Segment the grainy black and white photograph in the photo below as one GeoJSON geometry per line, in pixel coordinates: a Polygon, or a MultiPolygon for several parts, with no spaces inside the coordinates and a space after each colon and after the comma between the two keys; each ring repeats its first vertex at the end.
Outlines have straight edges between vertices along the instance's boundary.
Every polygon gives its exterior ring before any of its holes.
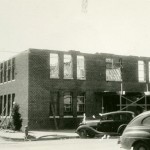
{"type": "Polygon", "coordinates": [[[5,150],[108,150],[150,150],[150,0],[0,0],[0,149],[5,150]]]}

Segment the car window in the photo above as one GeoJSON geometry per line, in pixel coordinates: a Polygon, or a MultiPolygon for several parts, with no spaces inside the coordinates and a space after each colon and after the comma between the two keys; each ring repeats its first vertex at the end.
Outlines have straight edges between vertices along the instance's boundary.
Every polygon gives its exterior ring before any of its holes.
{"type": "Polygon", "coordinates": [[[92,115],[94,116],[90,116],[86,117],[86,120],[99,120],[100,118],[100,116],[92,115]]]}
{"type": "Polygon", "coordinates": [[[103,116],[99,119],[102,120],[107,120],[107,116],[103,116]]]}
{"type": "Polygon", "coordinates": [[[113,116],[112,115],[108,115],[107,118],[107,120],[113,120],[113,116]]]}
{"type": "Polygon", "coordinates": [[[114,116],[114,120],[117,120],[115,121],[120,120],[120,114],[115,114],[114,116]]]}
{"type": "Polygon", "coordinates": [[[113,115],[105,115],[101,117],[100,120],[113,120],[113,115]]]}
{"type": "Polygon", "coordinates": [[[133,117],[132,114],[125,113],[127,114],[121,114],[120,117],[121,120],[126,120],[130,121],[133,117]]]}
{"type": "Polygon", "coordinates": [[[143,125],[146,126],[150,126],[150,116],[145,118],[144,118],[142,122],[143,125]]]}

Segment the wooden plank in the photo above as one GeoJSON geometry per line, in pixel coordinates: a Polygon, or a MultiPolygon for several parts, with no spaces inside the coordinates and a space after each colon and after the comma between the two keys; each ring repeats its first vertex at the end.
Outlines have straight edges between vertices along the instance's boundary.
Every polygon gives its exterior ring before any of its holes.
{"type": "Polygon", "coordinates": [[[53,115],[54,123],[56,131],[57,129],[58,131],[58,127],[57,122],[55,115],[56,117],[55,112],[54,106],[51,102],[51,108],[53,115]]]}

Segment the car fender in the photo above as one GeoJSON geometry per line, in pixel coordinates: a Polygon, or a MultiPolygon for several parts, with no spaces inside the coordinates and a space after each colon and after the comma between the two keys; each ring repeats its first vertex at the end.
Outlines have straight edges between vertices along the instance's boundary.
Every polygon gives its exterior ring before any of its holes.
{"type": "Polygon", "coordinates": [[[139,130],[141,131],[136,131],[128,130],[130,131],[126,131],[125,135],[122,135],[127,137],[128,135],[129,138],[142,139],[150,139],[150,135],[149,131],[145,131],[139,130]]]}
{"type": "Polygon", "coordinates": [[[144,143],[149,147],[150,147],[149,142],[150,144],[150,130],[149,121],[150,115],[150,111],[146,111],[142,113],[137,116],[128,124],[120,138],[120,141],[119,139],[122,148],[127,149],[131,149],[132,146],[134,149],[142,143],[142,144],[144,143]]]}
{"type": "Polygon", "coordinates": [[[118,135],[119,134],[122,134],[127,125],[128,124],[123,124],[119,126],[117,130],[118,135]]]}
{"type": "Polygon", "coordinates": [[[100,132],[93,128],[89,126],[85,125],[82,125],[78,127],[76,131],[77,134],[81,129],[85,129],[87,132],[91,132],[91,133],[104,135],[105,133],[104,132],[100,132]]]}
{"type": "Polygon", "coordinates": [[[131,148],[135,143],[140,142],[144,142],[148,144],[150,143],[150,133],[147,131],[141,131],[143,130],[139,131],[132,131],[132,129],[125,131],[121,137],[121,143],[125,148],[129,147],[127,148],[131,148]]]}

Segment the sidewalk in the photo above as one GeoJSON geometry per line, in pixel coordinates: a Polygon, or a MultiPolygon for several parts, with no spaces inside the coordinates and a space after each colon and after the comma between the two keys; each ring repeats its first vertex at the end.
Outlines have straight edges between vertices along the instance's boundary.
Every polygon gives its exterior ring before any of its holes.
{"type": "MultiPolygon", "coordinates": [[[[47,130],[45,131],[29,131],[29,133],[28,140],[30,141],[45,140],[63,139],[77,138],[79,137],[75,132],[75,130],[47,130]]],[[[20,132],[8,130],[0,130],[0,137],[7,140],[18,141],[26,141],[24,140],[25,134],[22,132],[20,132]]]]}

